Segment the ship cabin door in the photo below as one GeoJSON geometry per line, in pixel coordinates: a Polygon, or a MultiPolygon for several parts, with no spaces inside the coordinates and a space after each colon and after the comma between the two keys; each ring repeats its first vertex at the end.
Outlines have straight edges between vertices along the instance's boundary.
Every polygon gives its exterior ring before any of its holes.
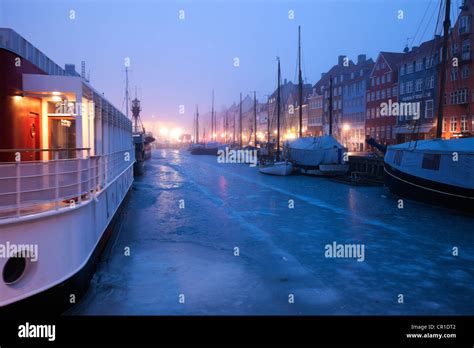
{"type": "Polygon", "coordinates": [[[50,149],[63,149],[63,151],[55,151],[52,155],[52,159],[67,159],[76,157],[76,150],[72,150],[76,148],[76,123],[74,117],[48,117],[49,129],[49,133],[50,149]]]}
{"type": "MultiPolygon", "coordinates": [[[[23,144],[24,148],[29,149],[40,150],[40,128],[40,118],[38,113],[30,112],[24,119],[25,125],[24,123],[23,131],[24,133],[22,138],[26,142],[23,144]]],[[[22,160],[26,160],[31,161],[36,160],[40,160],[40,151],[28,151],[22,154],[22,160]]]]}

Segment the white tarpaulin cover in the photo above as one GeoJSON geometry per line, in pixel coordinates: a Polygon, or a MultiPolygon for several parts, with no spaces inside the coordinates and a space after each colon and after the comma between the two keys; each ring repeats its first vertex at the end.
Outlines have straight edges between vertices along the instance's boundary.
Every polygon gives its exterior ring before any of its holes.
{"type": "Polygon", "coordinates": [[[443,140],[439,139],[420,141],[416,142],[416,148],[414,141],[392,146],[389,147],[385,156],[385,162],[391,166],[407,174],[428,180],[470,189],[474,189],[474,138],[462,138],[458,139],[443,140]]]}
{"type": "Polygon", "coordinates": [[[319,137],[305,137],[296,139],[292,141],[286,142],[284,146],[287,159],[300,166],[318,166],[321,164],[341,164],[343,154],[346,149],[336,140],[331,136],[321,136],[319,137]]]}

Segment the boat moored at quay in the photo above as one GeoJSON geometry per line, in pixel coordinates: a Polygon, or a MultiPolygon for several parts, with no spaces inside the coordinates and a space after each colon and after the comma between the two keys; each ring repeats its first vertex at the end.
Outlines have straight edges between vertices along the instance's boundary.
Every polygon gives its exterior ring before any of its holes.
{"type": "Polygon", "coordinates": [[[125,201],[133,181],[133,165],[135,161],[131,121],[97,91],[70,65],[62,69],[12,29],[0,29],[0,63],[2,79],[0,83],[0,109],[2,127],[0,131],[0,251],[0,312],[17,313],[18,308],[34,312],[45,296],[49,299],[42,304],[50,308],[64,308],[76,302],[87,288],[99,255],[111,233],[111,227],[125,201]],[[20,58],[22,67],[14,68],[20,58]]]}

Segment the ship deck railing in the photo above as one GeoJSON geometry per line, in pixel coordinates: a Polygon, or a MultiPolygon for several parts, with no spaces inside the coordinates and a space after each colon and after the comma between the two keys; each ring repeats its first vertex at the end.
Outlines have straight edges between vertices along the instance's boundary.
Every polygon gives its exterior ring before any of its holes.
{"type": "Polygon", "coordinates": [[[65,208],[76,208],[96,198],[98,194],[122,173],[134,163],[134,153],[132,149],[119,151],[105,155],[90,155],[90,148],[74,148],[72,149],[16,149],[0,150],[0,155],[7,154],[18,160],[7,162],[0,162],[0,223],[13,219],[49,212],[59,211],[65,208]],[[36,152],[48,152],[51,159],[45,160],[21,160],[22,155],[36,152]]]}

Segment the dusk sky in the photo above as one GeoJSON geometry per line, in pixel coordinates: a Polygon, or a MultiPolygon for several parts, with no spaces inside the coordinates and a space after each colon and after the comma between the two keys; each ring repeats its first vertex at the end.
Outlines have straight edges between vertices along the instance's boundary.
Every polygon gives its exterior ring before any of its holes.
{"type": "Polygon", "coordinates": [[[81,61],[85,60],[92,85],[123,111],[125,77],[124,72],[124,57],[131,57],[130,90],[133,94],[136,86],[142,103],[144,120],[185,127],[190,132],[195,104],[199,104],[200,110],[204,113],[211,108],[211,94],[214,87],[217,110],[238,101],[239,92],[246,94],[256,90],[258,97],[264,99],[276,86],[276,55],[281,57],[283,79],[296,80],[297,26],[302,25],[303,74],[306,81],[313,84],[336,62],[338,55],[346,55],[354,61],[362,52],[375,59],[379,51],[402,51],[406,44],[416,45],[433,37],[439,0],[389,0],[237,1],[176,1],[140,0],[116,1],[0,0],[0,26],[12,28],[60,65],[73,62],[79,72],[81,61]],[[181,104],[185,106],[185,115],[180,115],[178,111],[181,104]],[[240,67],[234,67],[234,57],[240,58],[240,67]],[[179,10],[185,10],[185,19],[180,21],[179,10]],[[70,10],[75,10],[75,19],[70,19],[70,10]],[[399,10],[403,11],[404,19],[398,19],[399,10]],[[294,20],[289,19],[289,11],[294,11],[294,20]]]}

